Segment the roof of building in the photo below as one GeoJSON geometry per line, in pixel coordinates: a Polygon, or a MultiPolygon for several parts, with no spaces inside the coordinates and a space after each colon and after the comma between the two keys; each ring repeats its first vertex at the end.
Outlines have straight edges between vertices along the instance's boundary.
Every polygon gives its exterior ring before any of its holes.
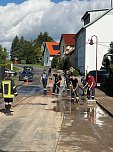
{"type": "Polygon", "coordinates": [[[60,44],[63,38],[64,41],[66,46],[74,46],[75,44],[75,40],[76,34],[63,34],[61,35],[60,44]]]}
{"type": "Polygon", "coordinates": [[[78,35],[81,31],[85,29],[89,26],[96,22],[97,21],[110,12],[113,8],[110,9],[100,16],[96,19],[90,23],[84,26],[80,29],[76,35],[78,35]]]}
{"type": "Polygon", "coordinates": [[[108,11],[110,9],[100,9],[96,10],[92,10],[86,11],[86,12],[81,19],[81,20],[85,20],[83,19],[89,14],[87,13],[91,12],[104,11],[108,11]]]}
{"type": "Polygon", "coordinates": [[[45,42],[46,46],[48,49],[50,56],[58,55],[60,53],[59,44],[58,42],[45,42]]]}

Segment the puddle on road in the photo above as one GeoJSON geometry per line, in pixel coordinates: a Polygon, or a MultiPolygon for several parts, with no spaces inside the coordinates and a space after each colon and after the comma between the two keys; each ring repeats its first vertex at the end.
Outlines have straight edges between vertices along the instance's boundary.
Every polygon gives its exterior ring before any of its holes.
{"type": "Polygon", "coordinates": [[[20,95],[29,96],[30,95],[41,94],[43,91],[42,87],[38,86],[21,86],[18,90],[18,94],[20,95]]]}
{"type": "Polygon", "coordinates": [[[96,103],[91,103],[87,104],[84,102],[83,101],[77,104],[78,103],[72,104],[69,99],[64,99],[66,100],[57,100],[52,102],[57,104],[55,105],[57,106],[54,106],[53,110],[56,112],[60,112],[64,114],[65,118],[75,120],[75,119],[81,121],[90,122],[95,124],[99,124],[97,125],[102,126],[104,123],[103,118],[104,118],[108,116],[108,114],[103,111],[96,103]]]}
{"type": "MultiPolygon", "coordinates": [[[[80,120],[85,121],[91,122],[97,124],[101,126],[103,123],[103,118],[108,116],[96,103],[94,104],[95,103],[86,104],[85,100],[84,99],[80,100],[81,101],[77,104],[71,104],[70,99],[66,98],[65,99],[61,98],[59,98],[59,100],[54,101],[51,103],[55,103],[56,107],[55,105],[53,109],[50,109],[56,112],[60,112],[66,115],[64,116],[71,119],[75,119],[76,118],[80,120]]],[[[21,86],[18,90],[18,94],[23,95],[30,96],[28,95],[33,95],[37,94],[38,95],[43,93],[43,88],[39,86],[21,86]]],[[[52,93],[52,90],[50,87],[49,92],[46,93],[49,95],[53,94],[52,93]]]]}

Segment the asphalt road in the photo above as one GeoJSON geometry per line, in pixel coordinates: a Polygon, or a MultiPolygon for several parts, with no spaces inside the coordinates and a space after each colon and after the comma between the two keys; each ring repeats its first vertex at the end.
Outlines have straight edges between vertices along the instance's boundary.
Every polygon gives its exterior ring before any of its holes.
{"type": "MultiPolygon", "coordinates": [[[[86,104],[82,99],[78,104],[70,105],[70,97],[64,96],[66,95],[57,97],[49,95],[45,96],[42,94],[41,85],[39,80],[40,78],[41,70],[35,69],[35,81],[32,83],[31,81],[27,86],[24,82],[18,89],[19,94],[17,97],[12,108],[12,115],[8,116],[4,115],[4,106],[3,102],[0,106],[1,109],[0,114],[0,150],[5,151],[15,151],[13,152],[20,151],[31,151],[36,152],[34,151],[41,152],[113,152],[113,135],[112,137],[113,129],[113,122],[112,118],[101,109],[94,103],[86,104]]],[[[18,76],[17,78],[16,83],[18,83],[18,76]]]]}
{"type": "Polygon", "coordinates": [[[18,105],[19,106],[13,107],[14,112],[11,113],[14,115],[7,116],[3,114],[5,113],[0,112],[0,150],[7,151],[29,151],[48,152],[52,152],[55,150],[56,146],[62,121],[62,118],[60,113],[55,113],[54,111],[50,111],[50,110],[52,108],[51,101],[54,99],[49,97],[42,98],[44,97],[29,97],[18,105]]]}

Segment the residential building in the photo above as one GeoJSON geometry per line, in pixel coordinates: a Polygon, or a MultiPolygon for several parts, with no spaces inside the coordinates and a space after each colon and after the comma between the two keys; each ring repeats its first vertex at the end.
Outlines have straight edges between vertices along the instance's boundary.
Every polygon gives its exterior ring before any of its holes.
{"type": "Polygon", "coordinates": [[[59,56],[60,54],[59,43],[57,42],[44,42],[41,48],[42,48],[44,55],[44,66],[51,66],[51,63],[54,56],[59,56]]]}
{"type": "Polygon", "coordinates": [[[60,54],[61,52],[61,57],[64,58],[62,57],[67,58],[68,58],[72,67],[73,66],[75,65],[75,59],[73,53],[74,55],[75,48],[76,34],[62,34],[60,40],[59,47],[61,51],[60,54]]]}
{"type": "Polygon", "coordinates": [[[106,9],[98,10],[87,11],[83,17],[82,18],[84,25],[79,31],[76,36],[76,47],[75,52],[76,52],[75,56],[76,60],[75,67],[79,69],[82,74],[89,72],[91,70],[95,70],[97,66],[97,70],[101,68],[102,64],[103,57],[108,51],[111,41],[113,41],[113,32],[112,28],[113,22],[113,8],[110,9],[106,9]],[[92,38],[93,42],[91,46],[89,43],[92,38]],[[97,61],[97,65],[96,67],[96,63],[97,61]],[[97,60],[96,58],[97,56],[97,60]]]}

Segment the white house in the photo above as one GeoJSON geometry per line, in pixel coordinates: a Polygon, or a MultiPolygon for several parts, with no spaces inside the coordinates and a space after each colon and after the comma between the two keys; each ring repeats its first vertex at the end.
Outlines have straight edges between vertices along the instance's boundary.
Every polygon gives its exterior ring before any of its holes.
{"type": "Polygon", "coordinates": [[[54,42],[44,42],[41,48],[42,48],[42,49],[44,53],[44,66],[51,66],[51,63],[54,56],[59,56],[60,55],[59,44],[60,43],[54,42]]]}
{"type": "Polygon", "coordinates": [[[62,34],[60,40],[59,46],[61,51],[60,53],[62,58],[63,56],[64,58],[67,57],[70,61],[71,65],[74,66],[75,65],[74,54],[75,48],[75,44],[76,38],[75,40],[76,34],[62,34]]]}
{"type": "Polygon", "coordinates": [[[113,41],[113,8],[111,9],[107,9],[97,10],[87,11],[83,17],[82,18],[83,22],[84,20],[84,25],[76,35],[76,51],[74,52],[77,52],[75,56],[76,65],[75,63],[76,68],[80,69],[81,74],[82,73],[85,73],[91,70],[95,70],[96,68],[96,62],[97,64],[97,69],[100,69],[102,65],[103,56],[107,53],[110,46],[111,41],[113,41]],[[92,45],[89,44],[89,43],[92,37],[92,39],[94,44],[92,45]],[[97,51],[97,55],[96,54],[97,51]],[[97,60],[96,58],[97,57],[97,60]]]}

